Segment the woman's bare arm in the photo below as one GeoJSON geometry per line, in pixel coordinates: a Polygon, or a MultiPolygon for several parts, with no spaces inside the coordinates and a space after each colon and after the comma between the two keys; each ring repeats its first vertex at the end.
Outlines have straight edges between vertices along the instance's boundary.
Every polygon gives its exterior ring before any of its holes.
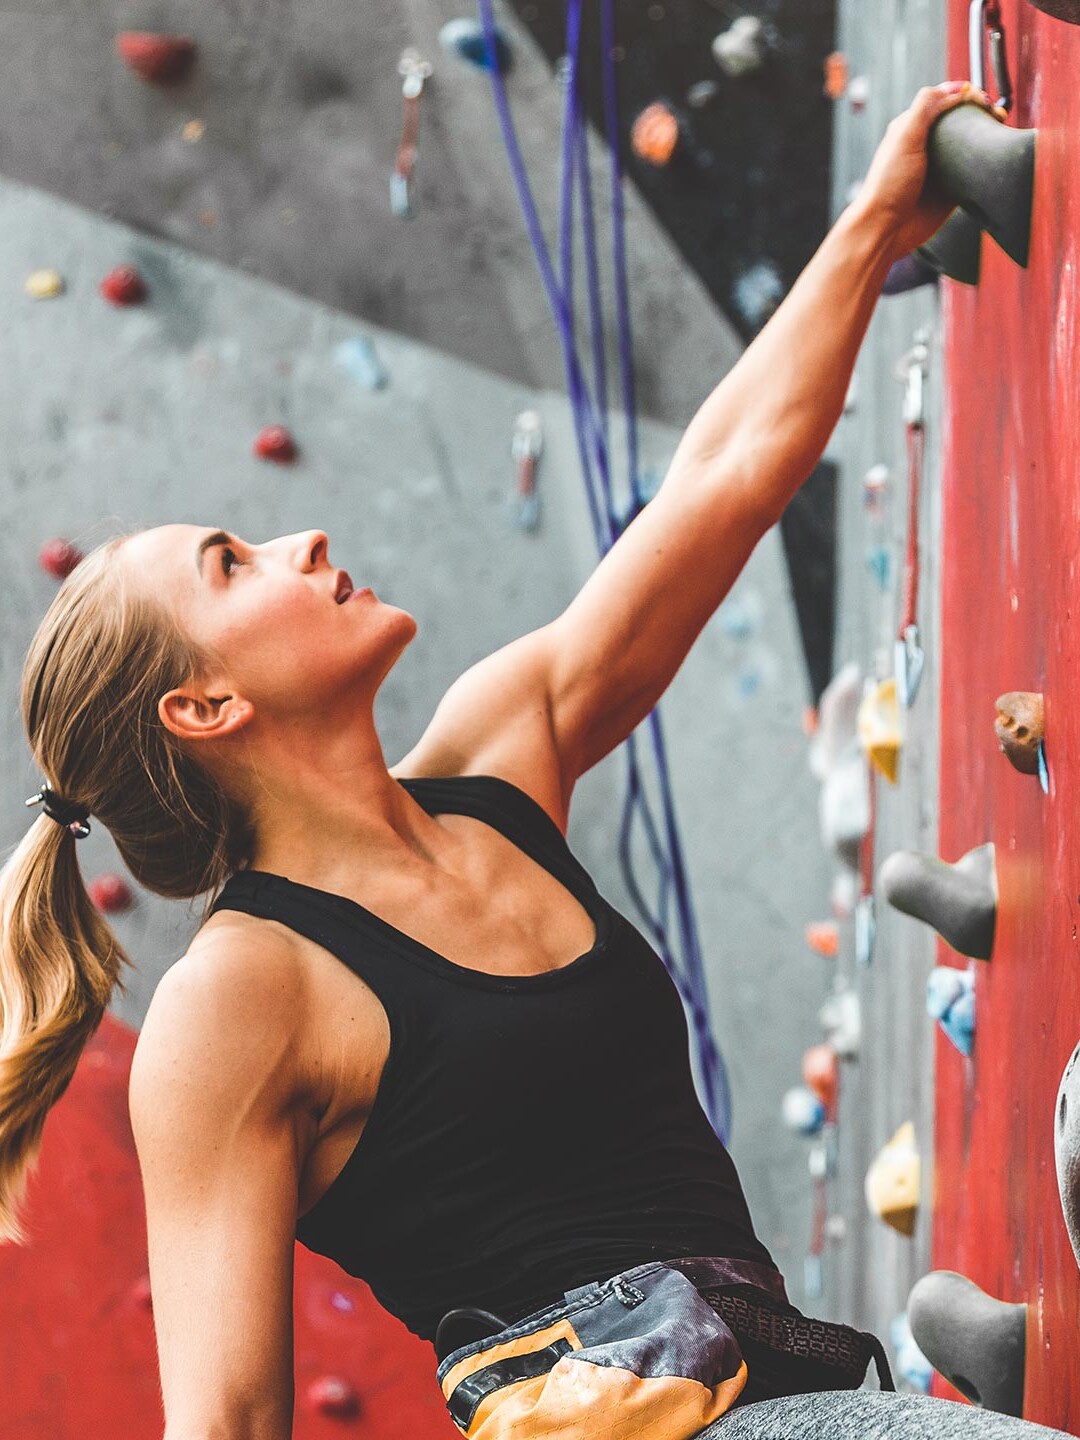
{"type": "Polygon", "coordinates": [[[272,944],[245,955],[242,940],[224,930],[199,942],[161,981],[141,1031],[132,1067],[129,1106],[144,1185],[152,1298],[167,1440],[290,1440],[294,1391],[292,1338],[294,1233],[302,1158],[296,1074],[298,1007],[288,966],[274,961],[272,944]]]}

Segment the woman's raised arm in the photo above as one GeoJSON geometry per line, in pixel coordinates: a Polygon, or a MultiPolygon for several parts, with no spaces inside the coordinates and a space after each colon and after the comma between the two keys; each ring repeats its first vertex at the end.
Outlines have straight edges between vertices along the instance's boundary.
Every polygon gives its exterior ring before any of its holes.
{"type": "Polygon", "coordinates": [[[146,1200],[151,1288],[167,1440],[290,1440],[293,1408],[293,1263],[299,1177],[303,1160],[294,1084],[298,1007],[287,966],[275,964],[264,943],[259,954],[244,955],[242,943],[221,944],[225,930],[201,940],[161,981],[140,1033],[131,1073],[129,1104],[146,1200]]]}

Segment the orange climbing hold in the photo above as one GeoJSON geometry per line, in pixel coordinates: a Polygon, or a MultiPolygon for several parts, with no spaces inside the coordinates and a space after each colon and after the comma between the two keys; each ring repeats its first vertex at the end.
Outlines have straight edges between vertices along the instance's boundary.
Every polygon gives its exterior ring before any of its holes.
{"type": "Polygon", "coordinates": [[[670,162],[676,151],[679,139],[679,124],[675,115],[668,106],[660,102],[654,102],[640,113],[634,123],[631,132],[631,148],[638,158],[655,167],[662,168],[670,162]]]}
{"type": "Polygon", "coordinates": [[[291,464],[297,459],[298,451],[290,431],[282,425],[271,425],[260,431],[253,444],[254,453],[260,458],[282,464],[291,464]]]}
{"type": "Polygon", "coordinates": [[[818,1096],[825,1108],[828,1117],[833,1117],[836,1107],[839,1079],[839,1067],[837,1053],[828,1044],[821,1044],[808,1048],[804,1053],[802,1064],[802,1078],[805,1085],[818,1096]]]}
{"type": "Polygon", "coordinates": [[[849,74],[847,56],[841,51],[834,51],[827,56],[824,63],[824,92],[827,97],[834,100],[842,97],[847,87],[849,74]]]}
{"type": "Polygon", "coordinates": [[[108,302],[119,307],[135,305],[145,301],[147,293],[146,286],[138,269],[132,265],[126,264],[113,268],[100,282],[99,291],[108,302]]]}
{"type": "Polygon", "coordinates": [[[839,951],[839,927],[835,921],[809,922],[804,932],[807,945],[816,953],[825,958],[835,958],[839,951]]]}
{"type": "Polygon", "coordinates": [[[150,84],[168,84],[182,79],[189,69],[195,57],[195,43],[191,37],[172,34],[157,34],[149,32],[125,31],[116,36],[116,51],[126,66],[150,84]]]}

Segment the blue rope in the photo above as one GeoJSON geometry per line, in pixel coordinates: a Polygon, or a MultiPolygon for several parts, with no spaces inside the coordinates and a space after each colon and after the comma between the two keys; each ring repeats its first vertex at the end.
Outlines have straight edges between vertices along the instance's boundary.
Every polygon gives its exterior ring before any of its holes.
{"type": "MultiPolygon", "coordinates": [[[[604,116],[611,167],[612,248],[620,386],[625,422],[630,507],[622,520],[616,513],[611,485],[607,367],[593,201],[587,151],[587,133],[579,83],[583,0],[567,0],[558,238],[558,277],[551,261],[511,115],[503,77],[496,64],[490,67],[494,104],[525,223],[560,340],[580,462],[597,546],[602,557],[645,504],[640,487],[637,429],[614,60],[613,0],[600,0],[604,116]],[[584,373],[576,343],[573,308],[574,214],[575,185],[579,196],[592,364],[592,391],[584,373]]],[[[694,1035],[704,1107],[717,1134],[726,1144],[731,1129],[731,1104],[726,1070],[712,1032],[700,946],[674,809],[659,709],[645,717],[660,787],[666,845],[662,842],[643,788],[634,733],[624,743],[627,765],[626,794],[619,834],[619,863],[630,895],[684,1003],[694,1035]],[[631,840],[634,818],[640,818],[660,881],[656,910],[644,898],[632,865],[631,840]],[[682,961],[669,945],[668,912],[674,894],[682,961]]],[[[492,0],[477,0],[489,57],[494,55],[496,42],[492,0]]]]}

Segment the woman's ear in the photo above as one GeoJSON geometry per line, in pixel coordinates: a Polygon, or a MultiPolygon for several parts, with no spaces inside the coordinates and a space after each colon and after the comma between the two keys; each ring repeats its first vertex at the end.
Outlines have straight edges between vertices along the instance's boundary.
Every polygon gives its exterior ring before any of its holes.
{"type": "Polygon", "coordinates": [[[158,714],[163,724],[178,738],[191,741],[220,739],[237,732],[248,723],[254,714],[254,704],[240,696],[230,695],[211,697],[194,691],[175,689],[163,696],[158,702],[158,714]]]}

